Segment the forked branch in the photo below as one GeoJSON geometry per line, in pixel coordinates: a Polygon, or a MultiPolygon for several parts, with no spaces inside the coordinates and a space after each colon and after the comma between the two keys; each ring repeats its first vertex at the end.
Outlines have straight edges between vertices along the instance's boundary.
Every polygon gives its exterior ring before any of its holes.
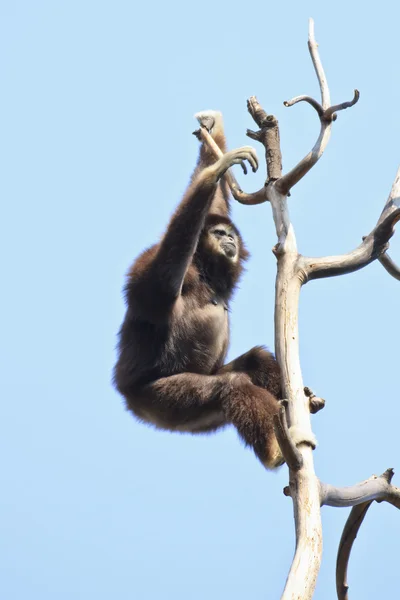
{"type": "Polygon", "coordinates": [[[321,104],[310,96],[298,96],[289,101],[285,101],[284,105],[289,107],[302,101],[309,103],[316,111],[320,119],[320,134],[313,148],[292,170],[281,178],[277,183],[277,187],[281,193],[287,195],[291,188],[302,179],[307,172],[314,166],[322,155],[328,143],[331,133],[332,122],[336,119],[336,113],[354,105],[359,100],[359,94],[358,90],[354,90],[354,96],[352,101],[331,106],[329,89],[321,61],[319,56],[318,45],[315,39],[314,30],[314,21],[310,18],[309,25],[309,35],[308,46],[321,91],[321,104]]]}
{"type": "Polygon", "coordinates": [[[344,528],[339,545],[336,566],[336,587],[338,600],[348,600],[348,582],[347,577],[348,565],[352,548],[360,527],[369,508],[374,500],[378,502],[386,501],[400,509],[400,489],[391,484],[394,473],[393,469],[387,469],[380,477],[375,476],[355,486],[347,488],[334,488],[330,486],[321,486],[321,493],[326,495],[324,500],[322,497],[322,503],[334,506],[347,506],[356,504],[351,511],[344,528]]]}

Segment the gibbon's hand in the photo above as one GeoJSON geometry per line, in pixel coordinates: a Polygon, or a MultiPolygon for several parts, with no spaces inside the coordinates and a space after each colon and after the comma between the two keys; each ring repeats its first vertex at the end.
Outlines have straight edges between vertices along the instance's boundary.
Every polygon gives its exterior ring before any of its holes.
{"type": "Polygon", "coordinates": [[[256,152],[252,147],[248,146],[243,147],[228,152],[209,168],[213,171],[219,180],[230,167],[236,164],[241,164],[245,174],[247,174],[247,169],[244,161],[248,161],[252,168],[252,172],[256,172],[258,168],[258,160],[256,152]]]}

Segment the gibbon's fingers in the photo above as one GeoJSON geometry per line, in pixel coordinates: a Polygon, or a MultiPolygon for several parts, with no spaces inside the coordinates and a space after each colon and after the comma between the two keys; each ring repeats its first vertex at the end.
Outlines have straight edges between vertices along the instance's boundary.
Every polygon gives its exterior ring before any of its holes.
{"type": "Polygon", "coordinates": [[[250,163],[253,172],[256,172],[258,168],[258,160],[256,152],[253,148],[249,146],[244,146],[246,147],[239,148],[237,152],[242,155],[243,159],[248,161],[250,163]]]}
{"type": "Polygon", "coordinates": [[[248,160],[252,167],[252,171],[255,173],[257,171],[258,167],[258,160],[256,155],[251,153],[249,153],[249,155],[248,160]]]}
{"type": "Polygon", "coordinates": [[[218,172],[218,177],[221,177],[229,168],[235,164],[240,164],[245,174],[247,174],[247,166],[244,161],[248,161],[254,173],[257,170],[258,164],[256,153],[251,147],[246,146],[235,150],[230,151],[223,155],[214,165],[216,175],[218,172]]]}
{"type": "MultiPolygon", "coordinates": [[[[251,166],[253,172],[256,172],[258,168],[258,161],[257,156],[254,150],[246,147],[246,148],[242,149],[243,159],[248,161],[251,166]]],[[[247,174],[247,167],[245,171],[245,174],[247,174]]]]}

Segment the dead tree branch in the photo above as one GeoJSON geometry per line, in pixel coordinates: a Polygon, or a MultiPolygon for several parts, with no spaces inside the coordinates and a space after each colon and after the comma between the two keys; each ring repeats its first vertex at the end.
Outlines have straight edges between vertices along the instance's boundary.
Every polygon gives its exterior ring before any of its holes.
{"type": "Polygon", "coordinates": [[[278,122],[275,116],[267,114],[254,95],[247,102],[247,107],[250,114],[260,129],[259,131],[255,132],[251,130],[247,130],[247,135],[263,144],[265,148],[265,152],[267,169],[267,180],[266,185],[271,182],[278,180],[282,174],[282,158],[280,144],[280,138],[278,122]]]}
{"type": "MultiPolygon", "coordinates": [[[[364,238],[362,243],[353,251],[343,255],[313,258],[305,257],[301,257],[300,261],[300,266],[307,280],[341,275],[353,272],[362,268],[378,258],[382,258],[388,247],[388,242],[394,232],[394,226],[400,219],[400,166],[387,201],[375,227],[368,236],[364,238]]],[[[388,264],[390,259],[383,259],[384,266],[388,264]]],[[[398,272],[397,267],[390,260],[394,267],[394,273],[398,272]]]]}
{"type": "Polygon", "coordinates": [[[336,587],[338,600],[348,600],[348,585],[347,572],[351,551],[361,525],[368,510],[374,500],[378,502],[387,501],[400,510],[400,489],[391,484],[394,473],[393,469],[387,469],[380,477],[374,476],[364,482],[348,488],[336,488],[324,485],[321,486],[322,504],[327,504],[331,506],[353,506],[344,528],[339,545],[336,566],[336,587]]]}
{"type": "Polygon", "coordinates": [[[348,600],[348,588],[349,590],[347,575],[349,560],[353,544],[357,536],[358,532],[367,512],[373,501],[369,501],[355,506],[352,509],[349,517],[345,525],[340,541],[336,564],[336,587],[338,600],[348,600]]]}
{"type": "Polygon", "coordinates": [[[353,486],[339,488],[328,484],[321,483],[321,506],[325,505],[336,507],[348,507],[375,500],[380,501],[384,500],[389,502],[400,509],[400,489],[392,485],[391,482],[394,473],[393,469],[389,469],[379,477],[374,475],[370,478],[353,486]]]}

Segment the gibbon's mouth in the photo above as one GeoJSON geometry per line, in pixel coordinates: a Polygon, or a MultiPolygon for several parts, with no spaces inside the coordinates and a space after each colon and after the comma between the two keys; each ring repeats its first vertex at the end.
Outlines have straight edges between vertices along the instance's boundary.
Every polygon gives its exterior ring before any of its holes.
{"type": "Polygon", "coordinates": [[[237,250],[236,245],[233,241],[228,241],[223,243],[222,242],[221,246],[225,254],[230,258],[232,258],[236,256],[237,250]]]}

